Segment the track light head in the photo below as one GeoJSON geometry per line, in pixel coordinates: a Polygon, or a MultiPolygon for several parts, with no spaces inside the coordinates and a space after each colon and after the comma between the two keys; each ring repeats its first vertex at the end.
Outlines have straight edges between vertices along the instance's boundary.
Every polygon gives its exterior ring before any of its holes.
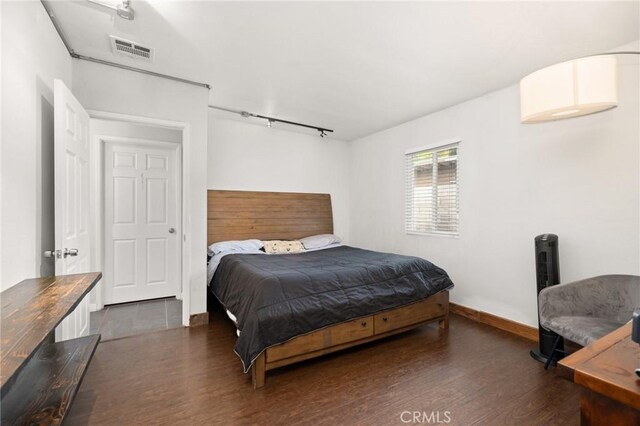
{"type": "Polygon", "coordinates": [[[134,20],[134,11],[130,6],[130,0],[123,0],[122,3],[117,5],[116,10],[118,16],[126,20],[134,20]]]}
{"type": "Polygon", "coordinates": [[[273,120],[269,119],[267,121],[267,127],[271,128],[272,126],[273,120]]]}
{"type": "Polygon", "coordinates": [[[87,0],[88,2],[113,10],[115,10],[117,15],[123,19],[128,20],[134,20],[135,15],[134,10],[130,6],[130,0],[124,0],[120,3],[115,6],[111,4],[105,3],[100,0],[87,0]]]}

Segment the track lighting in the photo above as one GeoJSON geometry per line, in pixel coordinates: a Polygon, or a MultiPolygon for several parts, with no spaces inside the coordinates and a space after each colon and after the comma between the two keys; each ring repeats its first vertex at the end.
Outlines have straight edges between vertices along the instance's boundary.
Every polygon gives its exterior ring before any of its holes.
{"type": "Polygon", "coordinates": [[[329,133],[333,132],[333,130],[319,127],[296,122],[261,115],[252,113],[247,111],[236,110],[228,108],[211,105],[209,105],[209,108],[220,110],[232,113],[238,114],[245,118],[253,117],[267,120],[267,127],[272,127],[272,124],[276,122],[297,126],[313,129],[320,132],[320,137],[323,138],[329,133]]]}

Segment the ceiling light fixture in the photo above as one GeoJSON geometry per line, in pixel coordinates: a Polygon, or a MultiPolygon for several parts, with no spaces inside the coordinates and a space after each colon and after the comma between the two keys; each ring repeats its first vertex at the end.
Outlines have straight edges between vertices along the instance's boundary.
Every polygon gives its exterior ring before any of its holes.
{"type": "Polygon", "coordinates": [[[134,20],[135,15],[134,11],[130,6],[130,0],[122,0],[120,4],[114,5],[109,4],[96,0],[87,0],[88,2],[104,7],[108,8],[112,10],[115,10],[118,16],[126,20],[134,20]]]}
{"type": "Polygon", "coordinates": [[[208,105],[209,108],[215,109],[236,114],[240,115],[246,118],[252,117],[267,120],[267,127],[271,127],[273,123],[277,122],[306,128],[313,129],[320,132],[320,137],[323,138],[329,133],[333,133],[333,130],[305,124],[276,118],[252,113],[247,111],[240,110],[236,110],[228,108],[211,105],[208,105]]]}
{"type": "Polygon", "coordinates": [[[520,82],[521,118],[522,123],[535,123],[575,117],[608,110],[617,106],[617,58],[613,55],[633,54],[639,56],[640,52],[610,52],[577,59],[549,66],[526,76],[520,82]]]}

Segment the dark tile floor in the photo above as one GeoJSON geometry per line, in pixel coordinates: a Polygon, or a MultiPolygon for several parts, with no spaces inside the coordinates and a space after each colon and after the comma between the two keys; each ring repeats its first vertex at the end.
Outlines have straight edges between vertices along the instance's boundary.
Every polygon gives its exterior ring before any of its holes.
{"type": "Polygon", "coordinates": [[[103,341],[140,334],[148,332],[182,327],[182,301],[171,298],[107,306],[102,310],[90,313],[90,324],[91,334],[100,333],[103,341]]]}

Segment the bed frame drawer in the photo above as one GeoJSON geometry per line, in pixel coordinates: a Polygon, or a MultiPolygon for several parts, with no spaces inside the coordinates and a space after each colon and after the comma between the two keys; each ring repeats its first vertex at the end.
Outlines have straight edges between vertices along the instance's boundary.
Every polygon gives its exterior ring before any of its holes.
{"type": "Polygon", "coordinates": [[[374,315],[374,330],[375,334],[379,334],[425,322],[441,316],[444,317],[448,312],[448,291],[443,291],[427,299],[399,308],[384,312],[374,315]]]}
{"type": "Polygon", "coordinates": [[[368,316],[329,327],[301,336],[295,338],[289,341],[267,349],[266,352],[266,361],[271,362],[306,353],[317,351],[328,347],[335,346],[373,336],[374,327],[373,322],[373,316],[368,316]]]}

